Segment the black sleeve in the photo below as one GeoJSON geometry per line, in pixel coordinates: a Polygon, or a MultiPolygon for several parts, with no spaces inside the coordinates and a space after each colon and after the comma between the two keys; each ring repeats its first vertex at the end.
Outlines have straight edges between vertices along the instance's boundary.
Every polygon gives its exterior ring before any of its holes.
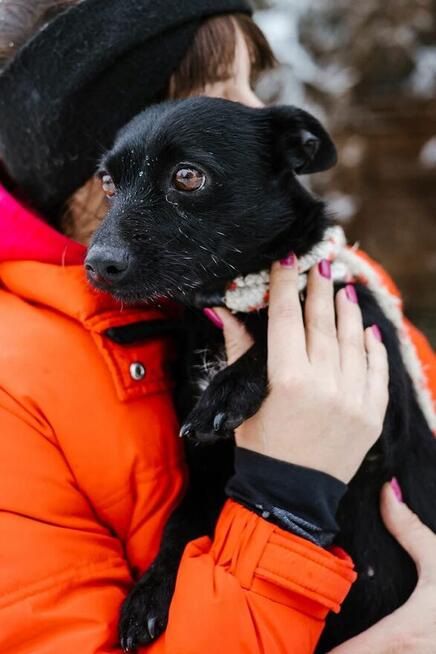
{"type": "Polygon", "coordinates": [[[346,485],[337,479],[323,472],[285,462],[242,448],[237,447],[235,451],[235,473],[226,486],[226,492],[229,497],[282,528],[323,547],[329,547],[339,530],[335,518],[339,503],[347,489],[346,485]]]}

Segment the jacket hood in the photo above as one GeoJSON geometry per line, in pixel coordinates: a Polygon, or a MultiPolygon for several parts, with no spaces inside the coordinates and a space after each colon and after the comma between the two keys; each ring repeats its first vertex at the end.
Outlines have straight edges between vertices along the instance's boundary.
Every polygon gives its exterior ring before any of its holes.
{"type": "Polygon", "coordinates": [[[61,234],[49,225],[33,211],[22,204],[7,191],[4,187],[0,185],[0,262],[11,261],[20,261],[27,260],[65,266],[82,264],[86,254],[86,248],[82,245],[61,234]]]}

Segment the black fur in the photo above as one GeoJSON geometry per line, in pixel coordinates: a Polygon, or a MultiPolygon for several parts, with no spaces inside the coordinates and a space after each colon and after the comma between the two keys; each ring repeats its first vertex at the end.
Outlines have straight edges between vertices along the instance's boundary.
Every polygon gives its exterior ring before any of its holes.
{"type": "MultiPolygon", "coordinates": [[[[191,538],[211,532],[224,499],[223,488],[232,471],[233,449],[232,430],[257,410],[266,393],[266,313],[241,315],[256,343],[238,362],[218,372],[195,403],[202,352],[206,351],[210,360],[223,348],[221,334],[193,307],[216,303],[226,284],[240,273],[258,272],[292,250],[299,256],[309,251],[321,238],[328,223],[324,205],[301,185],[295,174],[326,169],[335,163],[336,153],[328,134],[312,116],[292,107],[253,109],[222,100],[199,98],[157,106],[144,112],[125,128],[102,163],[102,169],[112,177],[116,191],[106,218],[95,235],[86,261],[91,282],[128,302],[164,296],[179,300],[187,306],[179,391],[176,396],[186,437],[191,489],[167,524],[159,556],[124,603],[119,634],[124,649],[149,642],[164,630],[182,549],[191,538]],[[207,179],[202,189],[191,192],[175,190],[173,174],[181,162],[205,173],[207,179]]],[[[401,358],[395,330],[366,288],[356,285],[365,325],[379,324],[389,354],[390,376],[390,401],[381,438],[362,465],[340,507],[338,543],[353,556],[359,576],[340,614],[329,618],[318,651],[324,652],[374,623],[406,600],[417,581],[413,563],[384,528],[379,513],[379,492],[383,482],[397,475],[407,502],[430,527],[436,529],[436,513],[433,500],[436,490],[436,444],[416,401],[414,390],[401,358]]]]}

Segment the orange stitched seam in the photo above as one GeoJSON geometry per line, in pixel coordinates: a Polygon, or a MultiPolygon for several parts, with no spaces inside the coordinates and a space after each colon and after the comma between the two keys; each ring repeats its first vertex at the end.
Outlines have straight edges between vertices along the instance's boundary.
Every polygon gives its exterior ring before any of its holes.
{"type": "Polygon", "coordinates": [[[94,560],[89,560],[80,565],[58,573],[48,579],[41,580],[23,588],[3,594],[0,603],[0,608],[5,608],[28,598],[48,591],[61,584],[83,576],[84,572],[91,569],[97,570],[106,568],[109,569],[116,567],[121,567],[126,569],[126,575],[129,576],[127,568],[127,563],[119,557],[101,557],[94,560]]]}
{"type": "Polygon", "coordinates": [[[87,317],[82,321],[85,327],[92,330],[100,330],[102,331],[108,327],[129,325],[142,320],[150,321],[153,314],[151,311],[128,311],[123,313],[119,310],[107,310],[103,312],[95,314],[91,317],[87,317]]]}
{"type": "MultiPolygon", "coordinates": [[[[309,550],[302,552],[298,551],[299,546],[297,544],[296,549],[292,549],[289,547],[282,545],[278,543],[270,543],[268,544],[272,547],[277,547],[283,549],[287,552],[291,552],[295,555],[299,556],[329,570],[331,572],[341,577],[341,574],[327,565],[316,557],[310,556],[309,550]]],[[[351,570],[353,568],[348,568],[351,570]]],[[[303,549],[303,546],[300,547],[303,549]]]]}
{"type": "Polygon", "coordinates": [[[321,593],[318,588],[312,587],[299,581],[297,581],[291,577],[286,575],[281,571],[266,569],[259,567],[256,570],[255,574],[267,581],[269,580],[268,577],[274,577],[276,581],[285,580],[291,583],[296,587],[300,587],[309,591],[314,592],[337,604],[338,604],[338,599],[331,596],[326,593],[321,593]]]}
{"type": "MultiPolygon", "coordinates": [[[[286,604],[282,601],[268,595],[263,594],[257,591],[252,588],[248,589],[242,589],[247,595],[255,595],[260,597],[265,598],[269,601],[280,606],[287,606],[294,611],[308,616],[310,619],[318,622],[324,624],[325,620],[324,618],[321,618],[313,614],[312,612],[303,610],[300,606],[297,610],[294,605],[286,604]]],[[[313,601],[315,604],[315,600],[310,600],[313,601]]]]}

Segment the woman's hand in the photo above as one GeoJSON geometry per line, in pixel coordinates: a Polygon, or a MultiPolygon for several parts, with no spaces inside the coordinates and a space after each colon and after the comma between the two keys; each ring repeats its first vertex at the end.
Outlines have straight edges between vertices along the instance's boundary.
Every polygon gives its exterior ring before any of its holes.
{"type": "MultiPolygon", "coordinates": [[[[381,433],[388,400],[388,368],[386,351],[377,326],[363,330],[362,319],[354,288],[350,286],[338,292],[335,301],[329,263],[325,261],[310,271],[305,309],[304,324],[297,284],[298,273],[295,258],[291,256],[282,262],[274,264],[271,272],[268,341],[268,372],[270,392],[257,414],[245,422],[236,432],[236,441],[239,446],[288,462],[320,470],[346,482],[354,476],[364,457],[381,433]],[[337,328],[335,322],[334,301],[336,304],[337,328]]],[[[241,324],[226,310],[216,310],[223,323],[229,362],[239,357],[250,345],[251,341],[241,324]]]]}
{"type": "Polygon", "coordinates": [[[422,523],[398,497],[398,485],[393,483],[383,486],[381,500],[381,511],[384,522],[387,528],[414,560],[418,573],[418,583],[414,592],[404,605],[369,629],[351,640],[334,649],[330,654],[435,654],[436,647],[436,535],[422,523]]]}

